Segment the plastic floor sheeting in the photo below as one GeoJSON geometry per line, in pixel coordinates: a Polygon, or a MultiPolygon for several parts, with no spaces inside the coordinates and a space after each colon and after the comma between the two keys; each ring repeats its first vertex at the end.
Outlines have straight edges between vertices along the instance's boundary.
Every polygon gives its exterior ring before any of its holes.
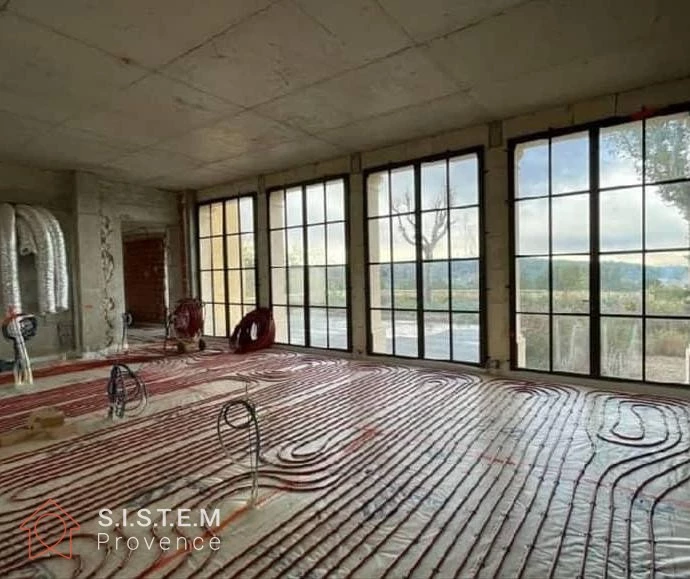
{"type": "MultiPolygon", "coordinates": [[[[142,375],[151,378],[152,403],[143,415],[114,422],[104,421],[106,368],[100,383],[90,375],[84,382],[0,398],[2,421],[61,395],[75,422],[89,426],[72,438],[0,450],[0,575],[4,577],[220,577],[530,577],[690,577],[690,403],[680,399],[628,395],[590,389],[306,355],[270,350],[239,358],[226,354],[188,356],[143,365],[142,375]],[[251,477],[244,465],[230,462],[217,440],[215,420],[223,403],[247,393],[257,408],[261,431],[260,489],[256,506],[247,506],[251,477]],[[47,499],[53,499],[81,526],[72,533],[72,558],[59,556],[66,543],[62,522],[44,521],[42,540],[56,551],[30,560],[27,551],[27,534],[19,525],[47,499]],[[131,513],[141,508],[219,511],[214,524],[165,526],[156,513],[149,526],[123,526],[122,508],[131,513]],[[118,527],[103,528],[98,511],[109,508],[118,527]],[[185,548],[196,537],[206,541],[204,549],[185,548]],[[173,548],[162,549],[160,538],[167,537],[173,548]],[[217,536],[217,551],[206,545],[217,536]]],[[[228,429],[222,435],[240,462],[247,451],[247,431],[228,429]]]]}

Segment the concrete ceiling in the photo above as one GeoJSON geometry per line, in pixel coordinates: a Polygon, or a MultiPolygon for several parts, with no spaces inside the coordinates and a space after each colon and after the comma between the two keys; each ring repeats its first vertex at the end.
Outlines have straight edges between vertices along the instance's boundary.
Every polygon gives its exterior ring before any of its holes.
{"type": "Polygon", "coordinates": [[[390,143],[690,74],[689,0],[375,0],[0,0],[0,158],[49,168],[90,170],[120,180],[174,189],[198,187],[321,160],[390,143]]]}

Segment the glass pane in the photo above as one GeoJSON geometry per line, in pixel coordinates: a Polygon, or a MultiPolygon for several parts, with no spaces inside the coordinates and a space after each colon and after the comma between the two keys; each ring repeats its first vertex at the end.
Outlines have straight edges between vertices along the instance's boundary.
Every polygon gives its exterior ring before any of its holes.
{"type": "Polygon", "coordinates": [[[590,248],[589,219],[589,194],[585,194],[556,198],[552,199],[552,253],[588,252],[590,248]]]}
{"type": "Polygon", "coordinates": [[[238,202],[236,199],[225,201],[226,227],[226,234],[240,233],[240,228],[238,202]]]}
{"type": "Polygon", "coordinates": [[[226,301],[225,291],[224,274],[222,270],[217,270],[213,272],[213,302],[219,302],[221,303],[226,301]]]}
{"type": "Polygon", "coordinates": [[[418,357],[418,333],[417,316],[416,312],[399,311],[395,311],[394,317],[395,339],[395,355],[403,356],[418,357]]]}
{"type": "Polygon", "coordinates": [[[517,326],[516,337],[517,347],[518,367],[522,368],[540,370],[549,370],[550,362],[550,339],[549,316],[545,315],[539,315],[517,314],[517,326]]]}
{"type": "Polygon", "coordinates": [[[371,217],[390,214],[389,189],[388,187],[389,183],[387,171],[377,173],[373,173],[367,177],[368,216],[371,217]]]}
{"type": "Polygon", "coordinates": [[[200,239],[199,242],[200,266],[200,269],[212,269],[211,250],[211,240],[208,238],[204,239],[200,239]]]}
{"type": "Polygon", "coordinates": [[[424,355],[425,359],[450,360],[450,314],[446,312],[442,313],[424,313],[424,355]]]}
{"type": "Polygon", "coordinates": [[[690,183],[677,183],[646,187],[646,210],[645,214],[646,228],[646,249],[665,249],[686,248],[690,247],[690,183]]]}
{"type": "Polygon", "coordinates": [[[549,144],[547,139],[517,145],[515,149],[515,161],[516,173],[515,177],[516,189],[516,198],[545,196],[549,194],[549,144]]]}
{"type": "Polygon", "coordinates": [[[648,319],[646,325],[646,351],[645,366],[646,374],[645,379],[650,381],[679,383],[686,384],[690,383],[686,362],[690,346],[690,320],[676,320],[648,319]]]}
{"type": "Polygon", "coordinates": [[[553,311],[557,313],[589,313],[590,308],[589,293],[590,272],[589,263],[589,257],[577,256],[564,256],[552,259],[553,288],[553,311]]]}
{"type": "Polygon", "coordinates": [[[289,265],[304,265],[304,259],[303,228],[294,228],[286,230],[287,236],[287,259],[289,265]]]}
{"type": "Polygon", "coordinates": [[[288,189],[286,192],[286,222],[287,226],[302,225],[303,221],[302,196],[302,190],[299,188],[288,189]]]}
{"type": "Polygon", "coordinates": [[[249,197],[244,197],[239,200],[241,221],[240,223],[242,232],[254,232],[254,221],[253,198],[249,197]]]}
{"type": "Polygon", "coordinates": [[[282,266],[286,265],[285,236],[285,230],[271,231],[271,265],[276,266],[282,266]]]}
{"type": "Polygon", "coordinates": [[[449,160],[449,185],[450,189],[449,194],[451,207],[478,204],[479,173],[478,164],[478,159],[476,154],[466,156],[453,158],[449,160]]]}
{"type": "Polygon", "coordinates": [[[242,302],[241,279],[241,272],[238,270],[228,270],[227,273],[228,293],[229,291],[228,300],[229,302],[238,303],[242,302]]]}
{"type": "Polygon", "coordinates": [[[642,321],[638,318],[612,318],[602,317],[601,322],[601,373],[605,376],[638,380],[642,380],[642,321]]]}
{"type": "Polygon", "coordinates": [[[516,308],[518,312],[533,312],[537,313],[544,312],[549,313],[549,294],[550,290],[549,273],[549,258],[517,258],[516,263],[516,308]]]}
{"type": "Polygon", "coordinates": [[[213,311],[211,306],[205,307],[204,316],[203,334],[207,336],[214,336],[213,319],[213,311]]]}
{"type": "Polygon", "coordinates": [[[288,343],[288,331],[287,308],[282,306],[273,306],[273,316],[276,329],[276,343],[288,343]]]}
{"type": "Polygon", "coordinates": [[[255,309],[255,304],[250,304],[252,305],[244,305],[242,309],[243,316],[245,316],[255,309]]]}
{"type": "Polygon", "coordinates": [[[345,231],[345,227],[344,223],[336,223],[332,224],[327,224],[328,265],[342,265],[346,263],[345,231]]]}
{"type": "Polygon", "coordinates": [[[235,326],[241,322],[243,314],[242,311],[242,307],[239,305],[229,305],[230,327],[230,331],[234,330],[235,326]]]}
{"type": "Polygon", "coordinates": [[[304,302],[304,268],[300,267],[288,267],[288,303],[292,305],[302,305],[304,302]]]}
{"type": "Polygon", "coordinates": [[[346,310],[340,309],[329,309],[328,314],[329,346],[330,348],[339,349],[347,349],[348,345],[348,338],[347,315],[346,310]]]}
{"type": "Polygon", "coordinates": [[[223,231],[223,203],[215,203],[211,205],[211,235],[222,235],[223,231]]]}
{"type": "Polygon", "coordinates": [[[600,284],[601,300],[600,304],[601,312],[605,314],[619,314],[638,315],[642,313],[642,254],[617,254],[615,255],[601,255],[600,260],[600,284]]]}
{"type": "Polygon", "coordinates": [[[381,219],[374,219],[369,221],[369,235],[368,239],[369,251],[369,258],[370,262],[386,262],[391,261],[390,240],[390,222],[389,218],[383,218],[381,219]]]}
{"type": "Polygon", "coordinates": [[[392,354],[393,350],[392,335],[393,337],[392,326],[392,314],[390,311],[374,309],[370,311],[370,319],[372,346],[372,352],[382,354],[392,354]]]}
{"type": "Polygon", "coordinates": [[[214,269],[224,269],[224,260],[223,241],[223,237],[211,237],[212,249],[212,263],[214,269]]]}
{"type": "Polygon", "coordinates": [[[271,270],[272,296],[272,302],[275,304],[287,304],[286,276],[286,268],[275,268],[271,270]]]}
{"type": "Polygon", "coordinates": [[[588,132],[583,132],[552,139],[552,195],[588,190],[589,188],[589,136],[588,132]]]}
{"type": "Polygon", "coordinates": [[[327,269],[328,295],[328,302],[329,306],[344,307],[346,306],[347,291],[346,276],[346,270],[345,266],[329,266],[327,269]]]}
{"type": "Polygon", "coordinates": [[[463,362],[476,363],[480,363],[480,339],[479,314],[453,314],[452,319],[453,347],[453,360],[463,362]]]}
{"type": "Polygon", "coordinates": [[[584,316],[553,316],[553,370],[559,372],[567,372],[588,374],[590,370],[590,364],[589,355],[590,351],[589,332],[589,318],[584,316]]]}
{"type": "Polygon", "coordinates": [[[535,200],[521,201],[517,203],[516,211],[517,215],[516,225],[516,235],[517,253],[521,255],[544,254],[549,254],[549,198],[535,200]]]}
{"type": "Polygon", "coordinates": [[[323,183],[306,186],[307,219],[307,223],[319,223],[325,221],[325,212],[324,189],[323,183]]]}
{"type": "Polygon", "coordinates": [[[450,237],[451,253],[451,257],[456,258],[466,258],[479,257],[479,212],[477,208],[460,209],[451,210],[450,237]]]}
{"type": "Polygon", "coordinates": [[[299,345],[305,345],[304,310],[303,308],[290,307],[289,312],[290,340],[290,344],[299,345]]]}
{"type": "Polygon", "coordinates": [[[376,308],[385,307],[391,307],[391,280],[390,265],[371,265],[369,269],[369,293],[370,307],[376,308]]]}
{"type": "Polygon", "coordinates": [[[207,272],[201,272],[201,276],[200,280],[201,284],[201,298],[203,302],[208,303],[213,301],[213,273],[209,271],[207,272]]]}
{"type": "Polygon", "coordinates": [[[642,152],[642,122],[634,122],[608,128],[602,128],[600,132],[599,154],[600,164],[600,187],[605,188],[641,184],[642,152]]]}
{"type": "Polygon", "coordinates": [[[199,229],[199,237],[205,237],[210,236],[210,205],[203,205],[198,207],[199,229]]]}
{"type": "Polygon", "coordinates": [[[392,170],[390,174],[391,184],[391,208],[393,213],[406,213],[415,211],[415,195],[414,170],[412,166],[408,166],[392,170]]]}
{"type": "Polygon", "coordinates": [[[310,322],[310,346],[315,347],[328,348],[328,321],[327,310],[324,308],[309,308],[310,322]]]}
{"type": "Polygon", "coordinates": [[[326,271],[325,267],[308,267],[309,283],[309,301],[310,305],[319,306],[327,306],[326,295],[326,271]]]}
{"type": "Polygon", "coordinates": [[[241,268],[240,254],[240,250],[239,235],[231,235],[226,237],[226,246],[227,268],[241,268]]]}
{"type": "Polygon", "coordinates": [[[645,274],[646,280],[646,310],[648,315],[667,315],[671,316],[680,315],[686,316],[690,314],[690,292],[689,281],[690,251],[675,252],[647,253],[646,258],[645,274]]]}
{"type": "Polygon", "coordinates": [[[248,234],[242,234],[241,239],[242,267],[254,267],[254,261],[255,257],[254,248],[254,236],[252,232],[248,234]]]}
{"type": "Polygon", "coordinates": [[[414,214],[408,214],[404,215],[398,215],[393,218],[392,237],[393,257],[393,261],[410,261],[416,259],[416,249],[415,245],[416,235],[415,226],[416,220],[414,214]]]}
{"type": "Polygon", "coordinates": [[[629,189],[600,192],[600,246],[602,251],[615,251],[638,250],[642,248],[642,188],[633,188],[629,189]]]}
{"type": "Polygon", "coordinates": [[[647,183],[654,183],[662,181],[685,178],[690,178],[690,115],[687,111],[682,113],[647,119],[645,127],[645,170],[647,183]]]}
{"type": "Polygon", "coordinates": [[[447,261],[439,262],[423,263],[423,297],[424,309],[433,310],[449,310],[449,265],[447,261]]]}
{"type": "Polygon", "coordinates": [[[422,210],[442,209],[448,207],[447,182],[447,165],[446,159],[429,163],[423,163],[421,166],[421,198],[422,210]]]}
{"type": "Polygon", "coordinates": [[[325,265],[326,261],[326,250],[325,225],[307,226],[308,256],[308,265],[325,265]]]}
{"type": "Polygon", "coordinates": [[[223,304],[214,304],[213,309],[214,320],[215,324],[214,335],[217,336],[227,336],[226,317],[226,306],[223,304]]]}
{"type": "Polygon", "coordinates": [[[243,299],[242,301],[247,304],[254,305],[256,299],[255,295],[256,293],[255,274],[254,270],[243,270],[242,275],[243,299]]]}
{"type": "Polygon", "coordinates": [[[270,220],[270,228],[274,229],[286,226],[285,225],[284,214],[284,192],[281,190],[277,191],[270,192],[269,204],[270,220]]]}
{"type": "Polygon", "coordinates": [[[344,181],[340,179],[333,181],[326,182],[326,217],[328,221],[336,221],[345,219],[344,199],[345,199],[344,190],[344,181]]]}
{"type": "Polygon", "coordinates": [[[395,263],[393,266],[393,296],[395,308],[407,308],[416,309],[417,305],[416,268],[416,263],[395,263]]]}
{"type": "Polygon", "coordinates": [[[479,310],[479,261],[457,261],[451,263],[452,305],[453,310],[479,310]]]}
{"type": "Polygon", "coordinates": [[[422,215],[422,247],[423,259],[427,260],[438,259],[448,259],[448,210],[423,212],[422,215]]]}

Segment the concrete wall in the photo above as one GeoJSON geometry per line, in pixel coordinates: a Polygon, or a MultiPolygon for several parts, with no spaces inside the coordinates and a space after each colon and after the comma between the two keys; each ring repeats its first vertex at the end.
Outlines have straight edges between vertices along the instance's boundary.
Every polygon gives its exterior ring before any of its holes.
{"type": "MultiPolygon", "coordinates": [[[[485,262],[487,278],[487,324],[488,352],[491,365],[505,369],[509,367],[510,345],[509,273],[510,269],[508,185],[509,181],[507,143],[509,139],[545,130],[578,125],[602,119],[633,114],[645,107],[652,108],[690,101],[690,78],[605,96],[482,125],[465,128],[384,148],[267,175],[212,187],[197,192],[198,202],[257,191],[259,221],[257,254],[259,261],[259,301],[261,305],[269,305],[268,238],[266,212],[266,192],[270,187],[345,173],[349,174],[350,188],[350,262],[352,285],[353,354],[362,357],[366,352],[366,323],[364,266],[365,256],[363,217],[364,189],[361,171],[390,163],[406,161],[435,154],[477,146],[485,147],[484,205],[485,209],[485,262]]],[[[190,269],[190,278],[196,275],[194,269],[190,269]]]]}

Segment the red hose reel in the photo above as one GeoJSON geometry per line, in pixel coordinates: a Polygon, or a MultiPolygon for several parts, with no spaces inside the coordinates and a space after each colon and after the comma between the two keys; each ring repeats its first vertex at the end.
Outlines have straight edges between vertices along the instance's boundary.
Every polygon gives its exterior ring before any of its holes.
{"type": "Polygon", "coordinates": [[[169,326],[173,331],[171,337],[177,341],[177,350],[181,353],[186,351],[190,345],[197,345],[199,350],[204,350],[206,346],[205,342],[201,337],[203,333],[204,323],[204,304],[199,299],[193,298],[185,298],[178,301],[174,310],[169,319],[169,326]]]}

